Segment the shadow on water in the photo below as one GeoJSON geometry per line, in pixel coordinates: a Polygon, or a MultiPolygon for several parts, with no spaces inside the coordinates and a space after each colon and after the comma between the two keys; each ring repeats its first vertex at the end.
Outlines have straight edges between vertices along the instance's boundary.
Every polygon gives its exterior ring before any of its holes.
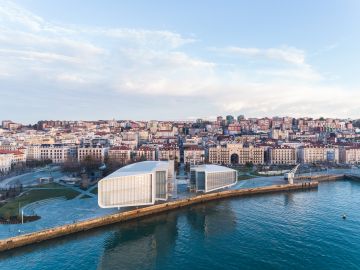
{"type": "Polygon", "coordinates": [[[208,237],[214,235],[228,232],[234,230],[236,226],[236,216],[232,209],[230,200],[222,200],[195,206],[189,207],[186,213],[186,217],[189,225],[195,230],[201,232],[208,237]]]}
{"type": "Polygon", "coordinates": [[[99,261],[98,269],[113,269],[121,265],[122,269],[143,269],[150,265],[154,264],[159,254],[163,256],[170,251],[176,240],[178,234],[177,223],[178,216],[177,213],[169,213],[158,216],[144,219],[135,223],[129,223],[124,226],[118,226],[113,234],[105,240],[103,253],[99,261]]]}
{"type": "Polygon", "coordinates": [[[156,265],[159,259],[168,257],[174,251],[179,234],[184,233],[179,226],[184,223],[179,221],[179,219],[186,220],[186,224],[206,237],[217,234],[226,233],[235,229],[236,225],[235,216],[231,209],[229,200],[228,201],[212,202],[207,204],[192,206],[178,211],[172,212],[166,215],[162,215],[154,219],[144,219],[135,226],[128,226],[117,231],[110,237],[106,241],[105,248],[98,265],[98,269],[113,269],[121,265],[123,269],[148,269],[156,265]]]}

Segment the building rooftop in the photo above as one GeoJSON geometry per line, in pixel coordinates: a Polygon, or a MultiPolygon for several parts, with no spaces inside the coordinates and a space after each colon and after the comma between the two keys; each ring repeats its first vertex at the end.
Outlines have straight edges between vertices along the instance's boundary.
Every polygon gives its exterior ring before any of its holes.
{"type": "Polygon", "coordinates": [[[121,168],[109,175],[102,179],[108,179],[116,177],[132,175],[138,175],[142,174],[151,173],[156,170],[159,169],[163,170],[165,169],[169,169],[169,162],[167,161],[141,161],[143,162],[139,162],[128,165],[121,168]]]}
{"type": "Polygon", "coordinates": [[[203,164],[205,165],[200,165],[192,167],[191,169],[194,170],[194,169],[196,170],[210,172],[219,172],[230,171],[234,171],[236,170],[227,167],[218,165],[210,164],[203,164]]]}

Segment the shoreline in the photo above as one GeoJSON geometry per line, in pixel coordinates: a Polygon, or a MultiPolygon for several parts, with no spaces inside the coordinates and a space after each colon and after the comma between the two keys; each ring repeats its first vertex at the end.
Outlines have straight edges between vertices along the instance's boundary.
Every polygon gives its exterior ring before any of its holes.
{"type": "Polygon", "coordinates": [[[0,240],[0,252],[17,248],[57,238],[98,228],[117,223],[123,223],[128,221],[135,220],[161,213],[167,212],[186,207],[192,205],[230,198],[252,196],[256,195],[269,194],[281,192],[302,191],[318,188],[319,183],[341,180],[360,181],[360,176],[343,174],[344,175],[317,175],[300,177],[299,180],[310,180],[309,182],[305,182],[290,184],[284,184],[241,189],[234,189],[199,195],[153,205],[141,208],[118,213],[110,214],[104,216],[92,218],[82,221],[76,222],[72,224],[62,225],[51,228],[33,232],[0,240]]]}
{"type": "Polygon", "coordinates": [[[318,188],[318,181],[312,181],[314,182],[291,184],[277,185],[262,187],[243,189],[221,191],[219,192],[206,194],[184,199],[163,203],[142,208],[119,213],[112,214],[75,223],[74,224],[64,225],[31,233],[0,240],[0,251],[5,251],[60,237],[109,225],[116,223],[120,223],[145,217],[186,207],[192,205],[218,200],[235,197],[249,196],[290,191],[300,191],[318,188]]]}

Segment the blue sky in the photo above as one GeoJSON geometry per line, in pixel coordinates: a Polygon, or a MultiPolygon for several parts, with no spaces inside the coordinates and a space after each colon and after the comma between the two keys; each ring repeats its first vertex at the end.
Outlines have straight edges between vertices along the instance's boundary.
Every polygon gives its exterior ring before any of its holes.
{"type": "Polygon", "coordinates": [[[186,119],[231,114],[244,114],[250,117],[270,116],[359,117],[360,79],[360,34],[360,2],[356,0],[322,1],[153,1],[71,1],[24,0],[10,1],[0,0],[0,118],[28,123],[43,119],[186,119]]]}

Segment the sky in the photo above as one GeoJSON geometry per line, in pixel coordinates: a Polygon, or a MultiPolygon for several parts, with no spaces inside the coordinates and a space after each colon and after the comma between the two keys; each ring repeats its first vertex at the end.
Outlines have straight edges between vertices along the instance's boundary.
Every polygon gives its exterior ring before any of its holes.
{"type": "Polygon", "coordinates": [[[294,116],[360,118],[360,0],[296,0],[292,1],[274,0],[222,0],[184,0],[180,1],[158,0],[151,1],[127,0],[118,1],[72,0],[50,1],[46,0],[0,0],[0,119],[9,119],[23,123],[33,123],[39,120],[94,120],[98,119],[171,120],[185,120],[197,118],[213,118],[219,115],[244,115],[248,117],[294,116]]]}

